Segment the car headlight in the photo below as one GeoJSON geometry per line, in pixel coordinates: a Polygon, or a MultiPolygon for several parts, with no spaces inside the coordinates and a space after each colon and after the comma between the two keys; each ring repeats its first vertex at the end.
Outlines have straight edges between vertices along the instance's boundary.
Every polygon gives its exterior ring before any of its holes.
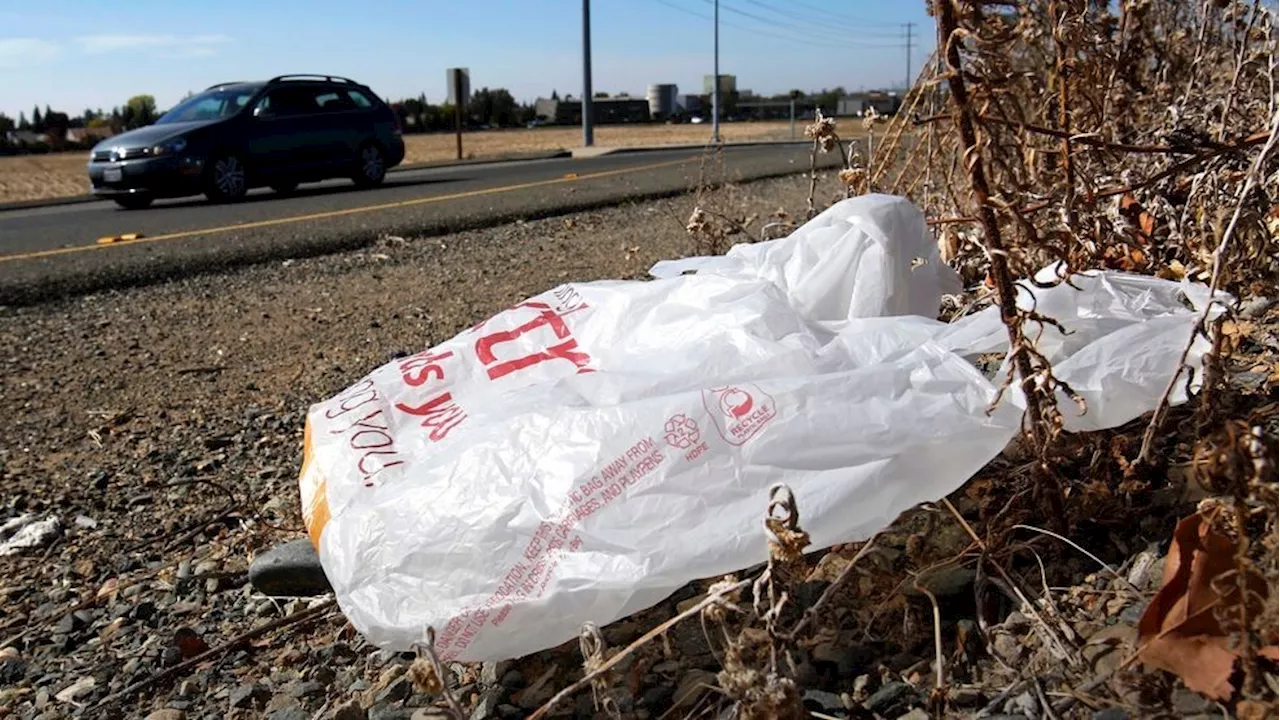
{"type": "Polygon", "coordinates": [[[183,152],[187,146],[187,142],[186,138],[179,137],[154,146],[150,150],[150,154],[155,155],[163,155],[183,152]]]}

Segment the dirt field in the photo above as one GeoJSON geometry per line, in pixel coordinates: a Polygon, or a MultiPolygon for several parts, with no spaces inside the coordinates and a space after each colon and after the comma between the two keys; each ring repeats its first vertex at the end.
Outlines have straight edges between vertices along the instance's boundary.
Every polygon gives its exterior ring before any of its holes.
{"type": "MultiPolygon", "coordinates": [[[[87,190],[85,171],[86,152],[70,152],[42,155],[0,157],[0,202],[22,201],[84,194],[87,190]]],[[[464,135],[464,157],[482,158],[541,151],[551,151],[581,146],[581,130],[578,126],[477,132],[464,135]]],[[[711,129],[709,124],[684,125],[603,126],[596,129],[596,145],[606,147],[701,143],[709,140],[711,129]]],[[[455,136],[451,134],[406,135],[407,155],[405,163],[444,161],[455,158],[455,136]]],[[[722,126],[722,137],[728,142],[736,142],[790,139],[789,122],[753,122],[749,123],[727,123],[722,126]]],[[[803,127],[797,122],[796,136],[802,139],[803,127]]]]}

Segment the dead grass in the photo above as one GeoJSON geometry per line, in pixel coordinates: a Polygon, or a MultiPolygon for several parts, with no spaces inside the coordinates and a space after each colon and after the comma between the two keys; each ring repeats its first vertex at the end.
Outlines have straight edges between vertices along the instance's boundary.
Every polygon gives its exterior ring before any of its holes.
{"type": "MultiPolygon", "coordinates": [[[[85,165],[87,152],[69,152],[0,158],[0,202],[24,201],[78,195],[87,192],[85,165]]],[[[503,130],[469,133],[463,136],[464,158],[487,158],[526,153],[567,149],[582,146],[581,128],[575,126],[503,130]]],[[[709,124],[639,125],[605,126],[595,128],[596,146],[607,147],[707,143],[712,129],[709,124]]],[[[456,157],[455,135],[445,134],[406,135],[406,163],[449,161],[456,157]]],[[[730,123],[722,125],[722,136],[726,143],[790,139],[789,123],[785,121],[730,123]]],[[[801,123],[797,123],[797,139],[803,139],[801,123]]]]}

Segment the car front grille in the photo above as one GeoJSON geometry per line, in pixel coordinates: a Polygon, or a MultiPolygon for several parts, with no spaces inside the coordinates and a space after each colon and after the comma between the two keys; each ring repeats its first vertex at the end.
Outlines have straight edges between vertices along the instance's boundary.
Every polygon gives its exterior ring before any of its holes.
{"type": "Polygon", "coordinates": [[[150,148],[117,148],[93,151],[92,158],[92,162],[111,162],[148,156],[150,153],[150,148]]]}

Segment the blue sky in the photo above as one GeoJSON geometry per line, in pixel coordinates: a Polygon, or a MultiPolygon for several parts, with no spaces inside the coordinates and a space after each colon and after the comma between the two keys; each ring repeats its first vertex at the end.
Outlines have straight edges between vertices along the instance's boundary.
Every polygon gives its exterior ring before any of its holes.
{"type": "MultiPolygon", "coordinates": [[[[111,108],[137,93],[151,93],[163,109],[187,93],[221,81],[264,78],[286,72],[338,73],[368,84],[383,97],[399,98],[424,92],[432,103],[445,95],[445,67],[470,67],[472,87],[507,87],[522,102],[557,91],[577,95],[581,89],[581,1],[577,0],[372,0],[361,2],[326,0],[220,0],[216,2],[141,0],[107,3],[96,0],[64,0],[58,3],[6,3],[0,10],[0,111],[15,118],[37,104],[75,114],[86,108],[111,108]]],[[[851,89],[900,85],[906,69],[902,23],[914,22],[913,72],[933,47],[932,25],[921,0],[721,0],[721,73],[737,75],[738,87],[762,93],[841,86],[851,89]]],[[[596,91],[643,93],[650,82],[675,82],[683,92],[701,92],[703,75],[712,73],[712,0],[592,0],[593,85],[596,91]]]]}

